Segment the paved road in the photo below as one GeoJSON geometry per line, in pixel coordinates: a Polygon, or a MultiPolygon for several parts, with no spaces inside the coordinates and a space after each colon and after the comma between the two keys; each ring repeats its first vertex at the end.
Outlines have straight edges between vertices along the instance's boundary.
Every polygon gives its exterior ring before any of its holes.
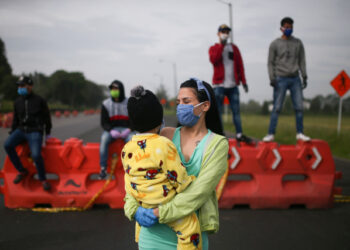
{"type": "MultiPolygon", "coordinates": [[[[308,210],[304,208],[296,208],[285,210],[252,210],[248,208],[237,208],[230,210],[220,210],[220,233],[210,236],[210,249],[238,249],[242,250],[259,249],[315,249],[320,250],[337,249],[350,249],[350,203],[345,204],[336,204],[334,208],[327,210],[308,210]]],[[[138,249],[133,240],[134,230],[134,224],[129,222],[124,216],[122,210],[114,210],[104,207],[97,207],[87,212],[43,213],[38,213],[27,211],[16,211],[5,208],[2,195],[0,198],[0,250],[24,249],[43,250],[49,249],[53,250],[100,249],[138,249]]],[[[86,142],[98,142],[100,137],[99,117],[97,115],[89,116],[81,115],[75,118],[54,118],[54,128],[52,135],[64,140],[70,137],[80,137],[86,142]]],[[[343,193],[350,195],[350,163],[336,158],[335,161],[337,170],[343,172],[343,179],[337,182],[337,186],[343,187],[343,193]]],[[[8,130],[0,129],[0,140],[1,146],[7,136],[8,130]]],[[[0,162],[3,162],[5,156],[2,146],[0,152],[0,162]]]]}

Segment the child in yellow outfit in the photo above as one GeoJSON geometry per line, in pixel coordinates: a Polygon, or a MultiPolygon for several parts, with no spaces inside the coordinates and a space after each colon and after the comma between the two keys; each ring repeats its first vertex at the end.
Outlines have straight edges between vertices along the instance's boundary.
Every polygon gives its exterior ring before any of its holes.
{"type": "MultiPolygon", "coordinates": [[[[128,111],[131,125],[133,129],[141,133],[133,136],[131,140],[126,144],[122,150],[122,161],[125,172],[125,188],[126,192],[134,197],[145,208],[154,208],[169,201],[178,193],[182,192],[192,181],[196,177],[192,176],[188,176],[185,168],[182,164],[175,146],[172,141],[162,136],[158,135],[163,118],[163,109],[156,96],[150,91],[144,90],[142,86],[138,86],[131,91],[131,96],[128,102],[128,111]]],[[[200,227],[197,215],[193,213],[177,221],[168,224],[176,233],[178,237],[178,249],[201,249],[202,244],[200,227]]]]}

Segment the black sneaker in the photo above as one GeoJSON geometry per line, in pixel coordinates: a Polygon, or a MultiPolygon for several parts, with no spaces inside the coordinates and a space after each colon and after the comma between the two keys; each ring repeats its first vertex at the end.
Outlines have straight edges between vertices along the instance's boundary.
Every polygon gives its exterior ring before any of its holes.
{"type": "Polygon", "coordinates": [[[25,168],[25,171],[19,173],[13,181],[14,184],[18,184],[19,183],[28,175],[28,172],[25,168]]]}
{"type": "Polygon", "coordinates": [[[42,185],[44,190],[47,191],[51,190],[51,186],[49,182],[45,181],[42,181],[42,185]]]}
{"type": "Polygon", "coordinates": [[[99,175],[99,179],[102,180],[107,178],[107,173],[106,169],[101,169],[101,171],[99,175]]]}
{"type": "Polygon", "coordinates": [[[236,140],[240,142],[244,142],[248,144],[250,144],[254,141],[249,137],[244,135],[245,134],[240,134],[238,137],[236,134],[236,140]]]}

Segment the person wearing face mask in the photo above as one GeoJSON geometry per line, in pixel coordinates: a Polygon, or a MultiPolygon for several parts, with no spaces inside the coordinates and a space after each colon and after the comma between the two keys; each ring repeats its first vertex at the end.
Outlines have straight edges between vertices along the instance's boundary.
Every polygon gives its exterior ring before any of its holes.
{"type": "Polygon", "coordinates": [[[129,117],[127,107],[128,98],[125,97],[124,87],[123,83],[118,80],[114,80],[109,86],[110,93],[110,97],[103,101],[101,108],[101,125],[104,130],[101,137],[100,148],[100,169],[101,167],[99,178],[104,180],[107,176],[107,168],[108,152],[109,144],[116,139],[123,139],[126,143],[131,139],[132,133],[129,127],[129,117]]]}
{"type": "Polygon", "coordinates": [[[223,136],[223,131],[214,93],[210,85],[196,78],[192,78],[181,84],[177,99],[177,118],[182,126],[176,128],[170,127],[165,127],[160,131],[160,135],[164,136],[173,142],[180,157],[182,163],[186,170],[188,175],[196,176],[196,178],[185,190],[179,193],[166,203],[162,203],[156,208],[142,208],[137,200],[130,195],[126,194],[124,207],[125,215],[131,220],[136,220],[142,227],[137,238],[139,249],[158,249],[177,250],[177,238],[176,234],[167,224],[179,221],[183,218],[191,214],[196,213],[200,224],[202,244],[202,250],[209,249],[208,234],[217,232],[219,228],[219,217],[218,204],[216,192],[216,187],[228,167],[227,156],[229,147],[227,138],[223,136]]]}
{"type": "Polygon", "coordinates": [[[231,28],[224,24],[219,26],[218,31],[219,42],[210,47],[209,52],[209,59],[213,66],[214,72],[212,80],[214,90],[220,114],[223,114],[223,102],[226,95],[229,100],[233,118],[233,122],[236,129],[236,140],[248,143],[252,142],[251,138],[248,137],[243,134],[240,115],[240,110],[239,91],[238,87],[241,82],[246,94],[248,91],[248,87],[245,76],[243,61],[238,47],[234,44],[228,42],[229,34],[231,32],[231,28]]]}
{"type": "Polygon", "coordinates": [[[30,178],[28,170],[24,168],[16,152],[16,146],[24,142],[28,143],[33,161],[37,170],[39,179],[41,181],[43,189],[48,192],[51,188],[51,185],[46,179],[45,169],[43,159],[41,155],[41,149],[44,132],[46,135],[46,140],[50,135],[52,126],[50,112],[46,101],[41,97],[33,92],[33,82],[31,78],[22,75],[17,82],[19,98],[14,102],[14,113],[12,127],[10,133],[10,135],[5,142],[4,147],[10,160],[19,173],[13,181],[16,185],[20,183],[26,178],[30,178]]]}
{"type": "Polygon", "coordinates": [[[310,137],[306,136],[303,132],[303,91],[307,86],[307,77],[305,55],[304,47],[302,41],[292,35],[293,31],[293,25],[294,21],[289,17],[286,17],[281,20],[281,25],[280,29],[282,33],[281,37],[274,40],[270,45],[268,59],[268,71],[270,80],[270,84],[273,88],[273,109],[271,113],[270,122],[268,133],[262,140],[266,142],[274,141],[274,135],[276,130],[279,114],[283,106],[285,95],[288,89],[290,92],[291,96],[296,118],[296,140],[309,141],[310,137]],[[303,79],[301,82],[300,75],[303,79]]]}
{"type": "MultiPolygon", "coordinates": [[[[163,118],[163,109],[157,97],[150,91],[145,89],[141,86],[137,86],[131,90],[130,97],[128,101],[128,109],[131,127],[140,133],[133,136],[131,140],[126,144],[122,150],[122,161],[125,172],[125,192],[135,198],[141,205],[140,210],[145,213],[150,212],[147,216],[151,216],[154,220],[158,219],[151,211],[142,208],[155,208],[160,204],[164,204],[170,201],[176,195],[184,191],[192,182],[195,177],[187,175],[186,170],[182,164],[176,148],[173,142],[167,138],[159,135],[163,118]]],[[[202,242],[200,232],[200,225],[196,214],[192,213],[181,220],[169,224],[178,237],[178,249],[201,249],[202,242]]],[[[140,219],[142,220],[146,217],[141,212],[140,219]]],[[[137,225],[137,231],[139,231],[138,223],[137,225]]]]}

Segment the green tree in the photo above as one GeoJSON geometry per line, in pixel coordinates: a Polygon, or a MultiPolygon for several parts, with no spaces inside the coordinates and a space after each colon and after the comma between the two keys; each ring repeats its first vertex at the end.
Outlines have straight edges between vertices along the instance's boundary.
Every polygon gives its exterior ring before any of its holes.
{"type": "Polygon", "coordinates": [[[12,73],[12,69],[7,59],[5,45],[1,38],[0,39],[0,92],[3,96],[1,98],[9,100],[11,100],[15,99],[17,95],[16,90],[16,86],[15,82],[17,77],[13,76],[12,73]]]}

